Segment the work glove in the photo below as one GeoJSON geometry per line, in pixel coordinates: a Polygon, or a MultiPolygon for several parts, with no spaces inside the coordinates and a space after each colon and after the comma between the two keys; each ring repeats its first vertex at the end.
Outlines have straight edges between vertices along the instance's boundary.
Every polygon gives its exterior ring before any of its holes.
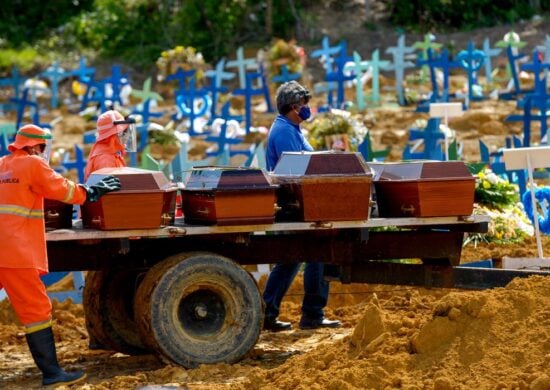
{"type": "Polygon", "coordinates": [[[120,180],[113,176],[107,176],[95,184],[91,186],[86,188],[87,192],[87,197],[86,201],[91,202],[96,202],[100,197],[109,192],[116,191],[120,190],[121,188],[120,180]]]}

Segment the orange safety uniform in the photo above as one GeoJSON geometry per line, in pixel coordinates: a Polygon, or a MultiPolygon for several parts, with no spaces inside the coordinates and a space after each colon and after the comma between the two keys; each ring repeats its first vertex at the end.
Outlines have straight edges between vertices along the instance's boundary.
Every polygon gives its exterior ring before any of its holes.
{"type": "Polygon", "coordinates": [[[57,173],[41,157],[29,154],[18,147],[18,138],[9,148],[13,154],[0,158],[0,233],[2,237],[2,249],[0,253],[0,288],[5,287],[9,298],[22,323],[27,326],[41,322],[48,322],[51,318],[51,304],[46,294],[45,287],[38,276],[48,272],[44,214],[44,197],[73,204],[83,204],[86,200],[87,192],[85,188],[76,184],[57,173]],[[41,309],[34,310],[37,306],[41,309]]]}
{"type": "Polygon", "coordinates": [[[120,144],[118,137],[116,135],[104,140],[95,143],[90,152],[85,169],[85,180],[87,180],[91,173],[102,168],[114,168],[125,167],[126,165],[123,155],[124,155],[124,146],[120,144]]]}
{"type": "Polygon", "coordinates": [[[102,168],[118,168],[127,166],[123,157],[126,153],[125,146],[121,144],[118,135],[128,128],[128,124],[115,124],[116,121],[125,119],[118,111],[110,110],[103,113],[98,117],[97,124],[98,131],[96,142],[92,148],[89,155],[87,164],[85,168],[85,180],[87,180],[91,173],[102,168]]]}

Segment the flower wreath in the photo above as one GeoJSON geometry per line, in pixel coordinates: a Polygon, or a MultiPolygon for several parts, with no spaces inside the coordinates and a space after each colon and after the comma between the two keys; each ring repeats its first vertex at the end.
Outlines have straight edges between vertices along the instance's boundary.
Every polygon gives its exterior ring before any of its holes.
{"type": "MultiPolygon", "coordinates": [[[[533,208],[531,194],[530,190],[528,190],[523,193],[522,198],[522,202],[524,206],[525,212],[531,221],[534,223],[533,208]]],[[[550,234],[550,211],[545,217],[540,215],[538,217],[539,230],[546,234],[550,234]]],[[[543,187],[535,190],[535,197],[537,201],[541,202],[545,200],[550,204],[550,187],[543,187]]]]}

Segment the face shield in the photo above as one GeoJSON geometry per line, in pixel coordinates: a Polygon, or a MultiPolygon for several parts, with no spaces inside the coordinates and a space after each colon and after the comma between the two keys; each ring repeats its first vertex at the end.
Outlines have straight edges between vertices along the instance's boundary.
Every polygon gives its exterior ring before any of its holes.
{"type": "Polygon", "coordinates": [[[116,125],[127,125],[126,129],[118,133],[119,141],[125,148],[127,152],[137,152],[137,144],[136,123],[135,119],[129,117],[123,120],[114,121],[113,124],[116,125]]]}
{"type": "Polygon", "coordinates": [[[50,159],[52,150],[52,139],[44,139],[44,143],[40,143],[33,146],[30,146],[26,147],[26,151],[27,150],[29,154],[38,156],[42,158],[49,164],[50,159]]]}

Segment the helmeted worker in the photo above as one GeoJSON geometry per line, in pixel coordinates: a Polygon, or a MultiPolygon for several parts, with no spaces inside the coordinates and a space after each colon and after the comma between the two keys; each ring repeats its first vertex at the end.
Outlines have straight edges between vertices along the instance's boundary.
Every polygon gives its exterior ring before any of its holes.
{"type": "Polygon", "coordinates": [[[110,168],[125,167],[126,165],[124,158],[126,152],[136,152],[136,141],[135,120],[132,118],[124,118],[117,110],[110,110],[103,113],[98,117],[97,124],[97,133],[96,142],[90,152],[85,170],[85,181],[93,171],[103,168],[110,168]]]}
{"type": "Polygon", "coordinates": [[[97,201],[103,194],[121,189],[119,180],[113,177],[107,177],[91,187],[77,184],[65,178],[53,170],[48,164],[52,138],[50,131],[34,125],[24,125],[16,134],[15,141],[7,147],[12,154],[0,158],[0,233],[3,238],[0,254],[0,289],[4,288],[11,303],[19,319],[25,328],[26,338],[32,356],[43,376],[42,385],[75,383],[85,378],[84,372],[65,372],[58,364],[52,328],[52,306],[40,276],[48,272],[44,214],[44,197],[72,204],[82,204],[87,201],[97,201]]]}
{"type": "MultiPolygon", "coordinates": [[[[116,168],[125,167],[126,163],[124,157],[127,152],[136,152],[136,139],[135,120],[129,117],[125,119],[122,114],[115,110],[108,110],[100,115],[97,120],[97,130],[96,141],[90,152],[85,169],[85,181],[89,178],[90,174],[102,168],[116,168]]],[[[87,330],[90,338],[89,343],[89,349],[109,349],[111,348],[99,340],[91,329],[87,316],[86,324],[87,330]]],[[[86,276],[86,281],[91,280],[94,276],[95,271],[89,271],[86,276]]]]}

